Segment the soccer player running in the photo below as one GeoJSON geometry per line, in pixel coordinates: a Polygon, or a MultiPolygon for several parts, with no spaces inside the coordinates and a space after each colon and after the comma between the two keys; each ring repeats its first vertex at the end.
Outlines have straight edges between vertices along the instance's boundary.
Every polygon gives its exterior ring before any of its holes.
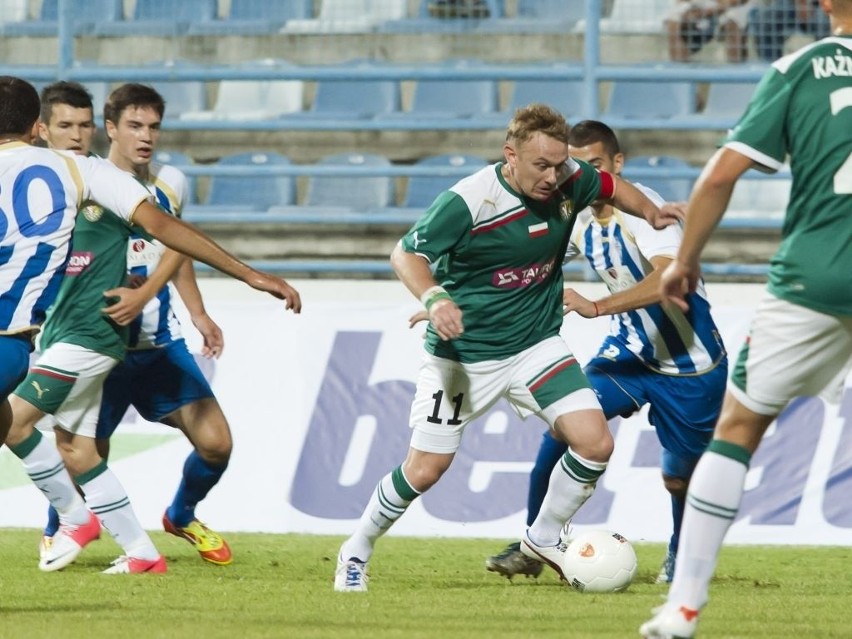
{"type": "MultiPolygon", "coordinates": [[[[592,302],[570,287],[563,291],[564,313],[575,312],[587,319],[610,314],[610,330],[595,356],[583,369],[601,404],[606,418],[627,417],[649,404],[648,420],[654,427],[662,447],[661,464],[663,482],[671,497],[673,532],[657,582],[670,583],[677,551],[687,485],[695,464],[711,438],[720,409],[727,376],[727,356],[701,282],[690,296],[691,312],[687,314],[676,308],[664,308],[660,303],[659,280],[663,269],[672,261],[683,235],[678,224],[659,230],[605,202],[596,202],[578,214],[565,259],[582,256],[608,287],[610,295],[592,302]]],[[[587,120],[573,126],[569,136],[570,157],[585,161],[599,170],[620,176],[624,161],[615,133],[603,122],[587,120]]],[[[531,525],[540,509],[552,470],[568,447],[549,430],[545,432],[530,477],[527,524],[531,525]]],[[[542,566],[522,553],[516,542],[486,561],[486,568],[510,578],[516,574],[539,575],[542,566]]],[[[661,207],[664,202],[655,192],[636,185],[661,207]]]]}
{"type": "Polygon", "coordinates": [[[591,495],[611,453],[613,442],[599,403],[586,378],[559,332],[562,322],[562,263],[576,212],[600,198],[661,227],[671,222],[642,192],[620,178],[568,158],[568,125],[560,114],[546,105],[534,104],[517,110],[508,126],[503,161],[482,169],[441,194],[395,248],[390,259],[398,278],[425,305],[429,318],[423,361],[408,423],[413,430],[407,459],[380,481],[354,532],[340,547],[334,587],[339,592],[367,591],[367,566],[377,539],[401,517],[413,500],[434,485],[450,466],[466,424],[485,412],[504,396],[522,416],[539,415],[570,447],[554,470],[542,508],[520,543],[525,554],[551,566],[560,574],[565,545],[559,540],[562,527],[591,495]]]}
{"type": "MultiPolygon", "coordinates": [[[[10,317],[2,328],[8,333],[34,333],[47,307],[55,300],[41,340],[42,355],[3,409],[11,422],[5,442],[22,461],[26,472],[60,514],[60,527],[53,545],[38,564],[44,571],[58,570],[74,560],[84,546],[99,535],[101,520],[125,552],[106,573],[163,572],[166,565],[135,517],[124,489],[97,452],[94,438],[103,378],[123,355],[122,329],[103,309],[133,293],[108,285],[114,272],[121,283],[126,267],[128,223],[132,222],[176,250],[195,257],[236,278],[286,301],[286,307],[300,312],[299,294],[283,280],[257,271],[240,262],[193,227],[165,214],[150,201],[151,195],[136,179],[103,160],[29,146],[39,114],[39,97],[32,86],[19,78],[0,77],[0,128],[7,140],[0,148],[0,227],[4,231],[0,251],[6,258],[0,270],[4,307],[10,317]],[[46,414],[54,415],[59,452],[33,426],[46,414]],[[66,466],[86,496],[86,502],[77,493],[66,466]],[[76,232],[73,250],[68,254],[72,229],[76,232]]],[[[3,359],[4,378],[23,377],[27,366],[16,359],[14,371],[3,359]]]]}
{"type": "Polygon", "coordinates": [[[746,110],[721,149],[707,162],[688,203],[683,242],[675,260],[664,271],[660,287],[663,300],[687,311],[700,277],[700,255],[713,229],[723,215],[736,181],[749,168],[778,171],[789,153],[793,181],[779,248],[772,259],[766,292],[759,303],[730,380],[712,442],[696,466],[688,491],[680,548],[667,601],[639,630],[645,638],[693,637],[724,538],[739,509],[750,460],[767,428],[794,397],[838,393],[852,362],[852,214],[852,0],[821,0],[821,8],[830,16],[832,35],[775,61],[764,76],[746,110]]]}
{"type": "MultiPolygon", "coordinates": [[[[228,465],[232,444],[228,423],[210,387],[186,345],[171,303],[171,291],[166,285],[146,304],[141,317],[121,317],[123,325],[130,320],[129,349],[123,361],[114,368],[106,379],[96,435],[99,452],[106,460],[109,449],[109,439],[131,404],[147,421],[160,422],[181,429],[194,447],[184,464],[182,480],[172,503],[163,516],[164,529],[191,542],[204,560],[221,566],[232,563],[232,554],[226,540],[195,518],[195,507],[218,482],[228,465]]],[[[179,216],[187,199],[188,187],[186,176],[174,167],[152,162],[166,105],[161,95],[149,86],[129,82],[115,89],[107,99],[105,107],[106,131],[110,139],[109,160],[118,167],[134,175],[148,188],[165,211],[179,216]]],[[[193,323],[204,338],[204,355],[218,358],[224,345],[221,330],[207,314],[197,285],[191,260],[183,257],[173,281],[190,314],[193,323]]],[[[157,267],[163,253],[163,245],[135,232],[129,238],[127,259],[130,277],[135,282],[144,282],[157,267]]],[[[42,547],[48,546],[58,527],[58,518],[53,511],[43,537],[42,547]]]]}

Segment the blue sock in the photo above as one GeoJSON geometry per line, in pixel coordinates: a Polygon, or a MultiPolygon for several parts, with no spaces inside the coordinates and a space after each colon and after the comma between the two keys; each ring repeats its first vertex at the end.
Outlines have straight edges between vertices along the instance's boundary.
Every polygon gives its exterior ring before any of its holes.
{"type": "Polygon", "coordinates": [[[209,492],[218,482],[228,465],[214,466],[207,463],[194,449],[187,458],[183,470],[183,477],[172,503],[167,510],[167,516],[177,527],[185,527],[195,519],[195,507],[209,492]]]}
{"type": "Polygon", "coordinates": [[[673,524],[673,531],[669,545],[669,552],[676,555],[679,544],[679,537],[685,510],[685,499],[681,497],[677,497],[672,494],[671,501],[673,524]]]}
{"type": "Polygon", "coordinates": [[[48,511],[48,521],[43,533],[44,536],[53,537],[58,531],[60,524],[58,513],[53,506],[49,506],[48,511]]]}
{"type": "Polygon", "coordinates": [[[532,525],[539,513],[545,495],[548,489],[551,472],[557,463],[567,450],[567,445],[555,439],[548,430],[544,433],[533,469],[530,474],[530,482],[528,494],[527,515],[527,526],[532,525]]]}

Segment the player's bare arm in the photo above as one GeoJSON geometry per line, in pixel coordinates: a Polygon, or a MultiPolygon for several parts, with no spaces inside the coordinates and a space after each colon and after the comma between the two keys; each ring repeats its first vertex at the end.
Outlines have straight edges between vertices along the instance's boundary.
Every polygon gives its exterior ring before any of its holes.
{"type": "Polygon", "coordinates": [[[108,298],[118,298],[118,301],[102,310],[102,311],[120,326],[129,325],[142,311],[147,302],[154,297],[171,278],[185,260],[185,256],[170,249],[166,249],[157,267],[150,277],[136,280],[128,286],[114,288],[104,292],[104,296],[108,298]]]}
{"type": "Polygon", "coordinates": [[[134,212],[132,221],[154,237],[175,250],[209,265],[241,281],[258,290],[267,292],[277,298],[285,301],[286,308],[297,314],[302,309],[299,293],[284,280],[252,268],[223,249],[210,238],[191,225],[163,212],[159,208],[147,201],[142,201],[134,212]]]}
{"type": "Polygon", "coordinates": [[[565,288],[563,292],[563,314],[573,311],[586,318],[592,318],[604,315],[614,315],[646,307],[661,302],[660,282],[663,271],[672,262],[674,258],[663,256],[654,256],[650,261],[655,269],[633,286],[627,289],[606,297],[593,301],[587,299],[571,288],[565,288]]]}
{"type": "Polygon", "coordinates": [[[612,175],[615,182],[615,193],[607,202],[624,212],[645,220],[656,229],[661,229],[679,222],[678,209],[665,207],[662,209],[658,207],[642,192],[631,183],[618,176],[612,175]]]}
{"type": "Polygon", "coordinates": [[[430,322],[440,338],[444,340],[449,340],[459,336],[465,331],[462,318],[462,311],[438,284],[433,276],[426,259],[417,255],[406,252],[398,243],[391,255],[391,264],[398,278],[415,296],[423,302],[430,322]]]}
{"type": "Polygon", "coordinates": [[[222,330],[207,313],[197,282],[193,265],[191,260],[186,260],[180,267],[172,280],[188,311],[193,324],[202,336],[203,340],[201,355],[208,358],[217,358],[221,355],[224,348],[224,340],[222,330]]]}

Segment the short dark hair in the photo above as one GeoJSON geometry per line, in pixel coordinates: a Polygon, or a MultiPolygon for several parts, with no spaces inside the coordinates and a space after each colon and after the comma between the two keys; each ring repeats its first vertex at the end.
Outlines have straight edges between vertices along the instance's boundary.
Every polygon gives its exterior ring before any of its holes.
{"type": "Polygon", "coordinates": [[[162,96],[151,86],[135,83],[126,83],[117,88],[110,93],[104,106],[104,121],[110,121],[117,125],[122,112],[129,107],[133,106],[140,107],[149,107],[154,109],[162,120],[165,110],[165,102],[162,96]]]}
{"type": "Polygon", "coordinates": [[[612,157],[621,152],[620,146],[617,138],[613,130],[603,122],[592,120],[583,120],[572,127],[569,136],[569,144],[574,147],[584,147],[596,143],[601,143],[606,153],[612,157]]]}
{"type": "Polygon", "coordinates": [[[41,110],[40,115],[41,121],[47,124],[50,119],[54,105],[62,104],[81,109],[87,108],[93,110],[93,99],[91,94],[81,83],[65,81],[59,81],[48,85],[41,91],[41,110]]]}
{"type": "Polygon", "coordinates": [[[38,119],[40,105],[38,93],[33,85],[23,79],[12,76],[0,76],[0,135],[22,136],[30,131],[38,119]]]}

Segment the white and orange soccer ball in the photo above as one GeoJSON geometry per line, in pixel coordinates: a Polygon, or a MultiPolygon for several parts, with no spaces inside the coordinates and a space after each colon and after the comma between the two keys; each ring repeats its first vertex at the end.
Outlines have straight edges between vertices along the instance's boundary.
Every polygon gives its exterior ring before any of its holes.
{"type": "Polygon", "coordinates": [[[563,572],[569,586],[578,591],[588,593],[603,593],[618,592],[627,589],[635,576],[637,569],[637,558],[633,547],[626,538],[615,532],[600,529],[581,532],[571,540],[564,555],[563,572]]]}

